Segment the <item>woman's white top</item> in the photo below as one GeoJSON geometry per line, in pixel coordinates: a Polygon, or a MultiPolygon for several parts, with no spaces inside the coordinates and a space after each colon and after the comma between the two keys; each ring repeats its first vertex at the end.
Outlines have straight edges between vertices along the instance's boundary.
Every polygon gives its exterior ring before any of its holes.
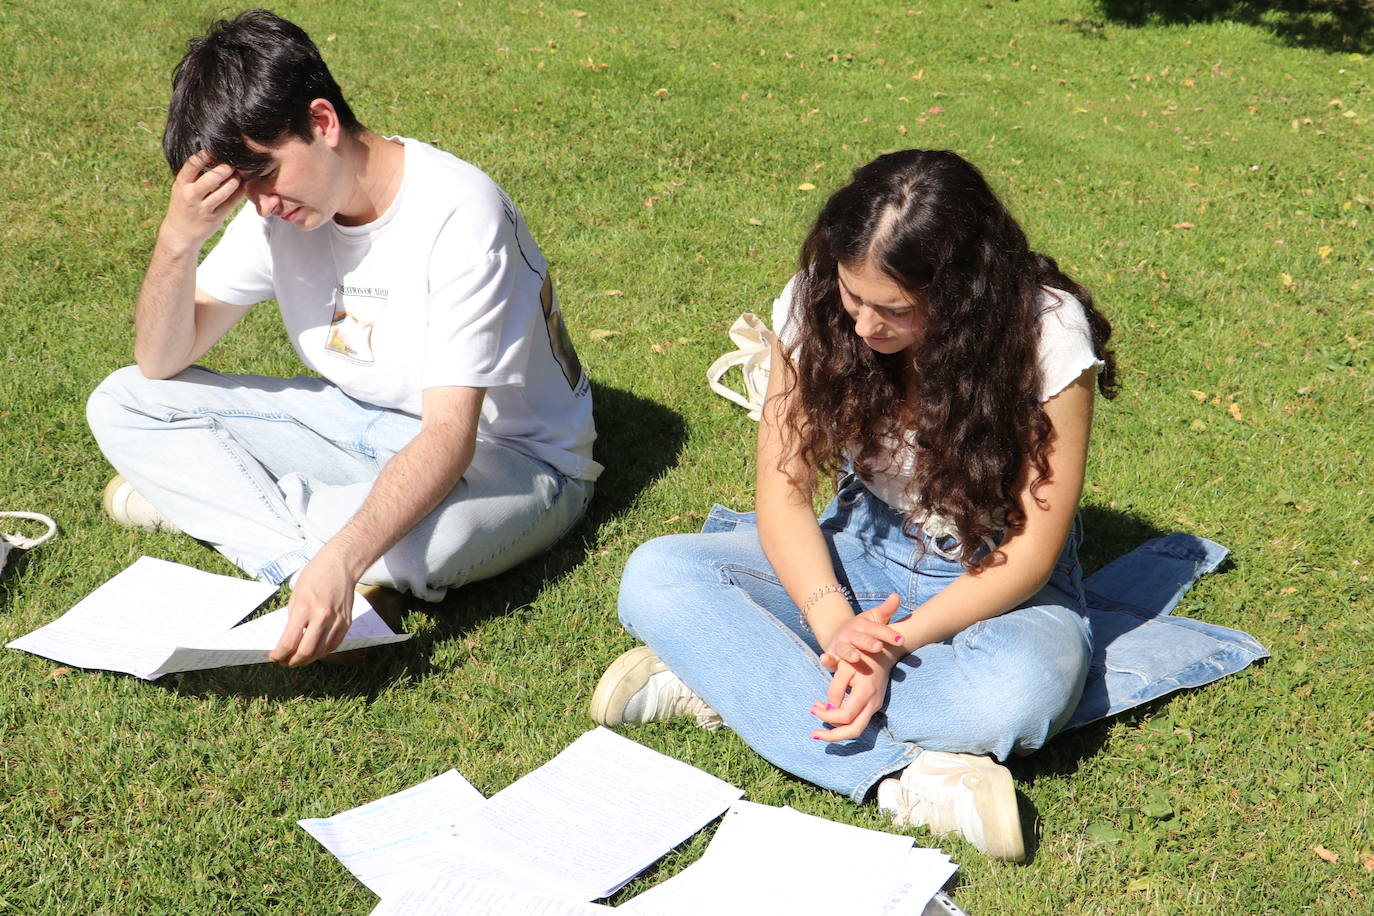
{"type": "MultiPolygon", "coordinates": [[[[1068,292],[1044,287],[1039,300],[1041,327],[1038,356],[1042,380],[1041,403],[1050,400],[1089,369],[1099,370],[1105,365],[1093,349],[1091,330],[1082,304],[1068,292]]],[[[896,444],[889,451],[887,465],[864,479],[869,490],[889,505],[904,513],[909,513],[916,504],[906,487],[914,473],[916,454],[914,443],[896,444]]],[[[774,303],[772,315],[773,325],[785,350],[791,352],[795,350],[799,328],[793,323],[791,307],[797,279],[794,275],[774,303]]],[[[931,514],[918,521],[924,531],[934,538],[956,535],[956,530],[949,520],[931,514]]]]}

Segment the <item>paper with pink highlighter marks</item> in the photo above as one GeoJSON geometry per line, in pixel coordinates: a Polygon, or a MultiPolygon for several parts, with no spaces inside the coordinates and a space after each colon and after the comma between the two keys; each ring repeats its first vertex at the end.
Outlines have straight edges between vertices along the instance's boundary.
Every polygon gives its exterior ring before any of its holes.
{"type": "MultiPolygon", "coordinates": [[[[19,649],[73,666],[124,672],[149,681],[169,673],[268,662],[268,654],[278,643],[287,621],[285,607],[234,627],[277,590],[275,585],[210,573],[187,566],[145,556],[117,574],[56,620],[7,644],[8,648],[19,649]]],[[[360,595],[355,597],[352,625],[336,652],[402,641],[410,635],[393,633],[360,595]]]]}
{"type": "Polygon", "coordinates": [[[415,873],[447,874],[452,863],[448,847],[441,841],[455,829],[460,816],[487,800],[457,770],[450,770],[414,786],[331,817],[299,820],[298,824],[332,853],[356,878],[381,898],[401,893],[415,884],[415,873]]]}

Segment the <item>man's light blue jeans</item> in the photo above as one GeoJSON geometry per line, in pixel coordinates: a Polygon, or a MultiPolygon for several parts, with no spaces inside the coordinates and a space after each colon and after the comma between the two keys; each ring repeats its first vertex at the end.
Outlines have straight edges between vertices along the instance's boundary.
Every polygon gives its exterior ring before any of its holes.
{"type": "MultiPolygon", "coordinates": [[[[640,547],[629,559],[622,581],[618,613],[630,633],[653,648],[660,658],[760,755],[797,776],[860,801],[881,778],[903,768],[923,749],[1006,756],[1036,749],[1065,725],[1078,703],[1093,654],[1077,552],[1081,533],[1076,523],[1049,583],[1023,606],[969,627],[949,640],[917,649],[894,667],[885,706],[857,739],[831,744],[809,737],[822,724],[808,713],[813,701],[824,700],[832,676],[819,662],[820,649],[765,558],[752,523],[731,530],[659,538],[640,547]]],[[[820,519],[836,572],[863,611],[898,593],[903,604],[894,619],[921,613],[920,606],[960,575],[963,569],[902,533],[902,517],[850,476],[820,519]]]]}
{"type": "MultiPolygon", "coordinates": [[[[359,510],[384,464],[419,432],[419,419],[352,399],[324,379],[224,375],[194,365],[170,380],[148,380],[133,366],[112,373],[88,399],[88,422],[104,454],[133,487],[185,533],[211,544],[249,575],[272,584],[289,580],[359,510]]],[[[446,588],[495,575],[548,548],[582,517],[594,485],[564,476],[544,462],[479,438],[473,461],[452,493],[366,572],[362,582],[390,586],[432,601],[442,598],[446,588]]]]}

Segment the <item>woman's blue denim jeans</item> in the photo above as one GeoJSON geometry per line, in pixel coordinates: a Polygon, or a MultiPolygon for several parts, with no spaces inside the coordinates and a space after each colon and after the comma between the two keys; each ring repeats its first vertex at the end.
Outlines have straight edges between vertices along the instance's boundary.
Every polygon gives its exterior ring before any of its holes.
{"type": "MultiPolygon", "coordinates": [[[[87,400],[88,422],[104,454],[131,485],[183,531],[212,545],[249,575],[273,584],[289,580],[361,507],[383,465],[420,431],[418,418],[357,401],[323,379],[227,375],[192,366],[170,380],[150,380],[132,366],[115,371],[87,400]]],[[[453,491],[364,574],[363,582],[391,586],[432,601],[442,599],[446,588],[491,576],[545,550],[583,516],[594,486],[589,482],[570,479],[542,461],[479,438],[473,461],[453,491]]]]}
{"type": "MultiPolygon", "coordinates": [[[[1067,722],[1078,702],[1092,655],[1077,549],[1081,534],[1076,523],[1049,583],[1021,607],[969,627],[947,641],[918,648],[894,667],[885,706],[859,738],[833,744],[812,739],[810,733],[822,724],[808,712],[813,701],[824,700],[832,675],[819,664],[819,647],[765,558],[748,516],[734,530],[662,537],[641,546],[629,559],[622,581],[618,612],[629,633],[651,646],[664,662],[760,755],[794,775],[861,801],[880,778],[903,768],[923,749],[1006,756],[1037,749],[1067,722]]],[[[920,606],[963,573],[961,568],[902,533],[902,517],[850,477],[820,519],[839,581],[851,588],[858,609],[872,608],[895,591],[903,604],[894,619],[921,613],[920,606]]]]}

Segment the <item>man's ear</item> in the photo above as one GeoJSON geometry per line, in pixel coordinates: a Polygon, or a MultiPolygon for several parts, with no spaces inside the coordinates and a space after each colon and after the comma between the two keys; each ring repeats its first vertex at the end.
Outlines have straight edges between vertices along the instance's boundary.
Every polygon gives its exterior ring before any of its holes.
{"type": "Polygon", "coordinates": [[[337,113],[331,102],[322,98],[318,98],[309,103],[308,110],[312,125],[312,132],[316,138],[324,140],[328,146],[332,148],[338,145],[342,130],[337,113]]]}

